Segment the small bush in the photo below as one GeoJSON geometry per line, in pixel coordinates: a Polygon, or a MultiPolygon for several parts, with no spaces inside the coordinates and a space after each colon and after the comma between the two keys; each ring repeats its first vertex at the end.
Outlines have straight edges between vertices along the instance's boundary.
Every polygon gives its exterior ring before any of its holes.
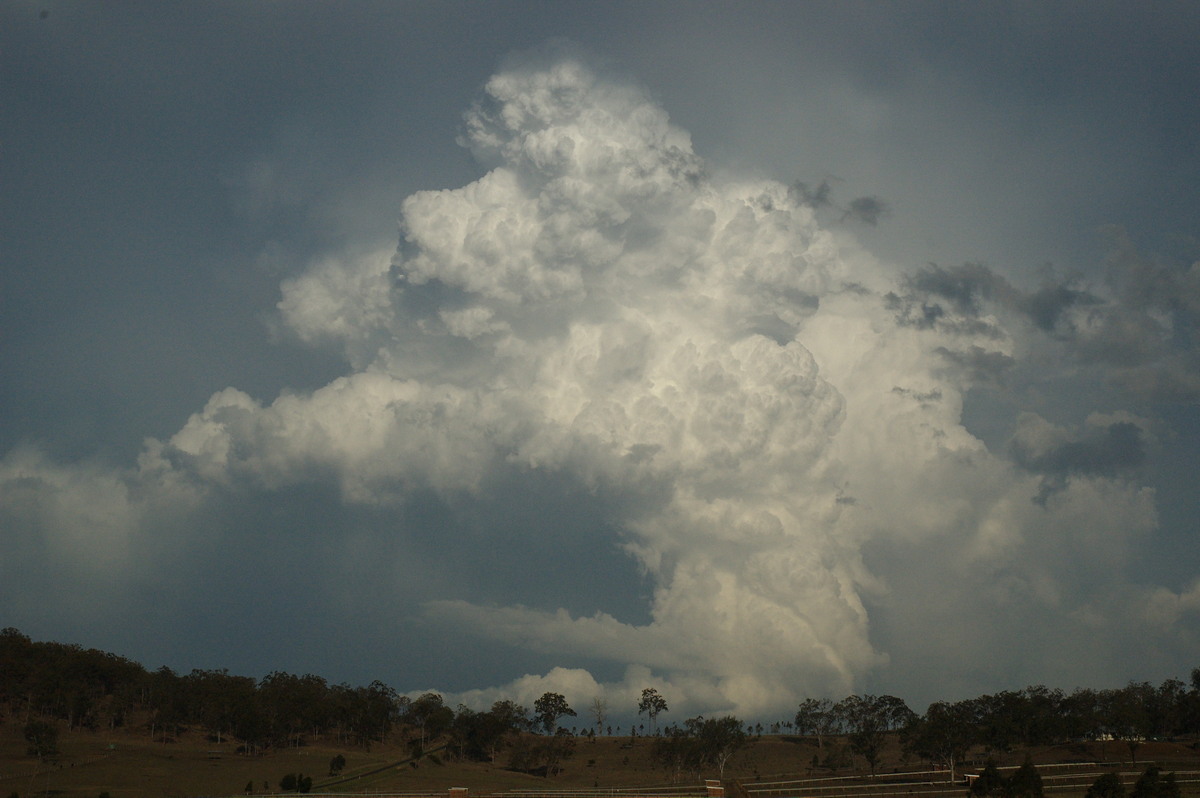
{"type": "Polygon", "coordinates": [[[1180,788],[1176,781],[1175,773],[1162,774],[1160,768],[1151,765],[1138,779],[1132,791],[1132,798],[1180,798],[1180,788]]]}
{"type": "Polygon", "coordinates": [[[1004,780],[993,760],[989,759],[985,767],[978,777],[971,783],[970,794],[978,798],[988,798],[1002,793],[1004,788],[1004,780]]]}
{"type": "Polygon", "coordinates": [[[1006,782],[1006,792],[1009,798],[1043,798],[1044,793],[1042,779],[1033,764],[1031,758],[1027,755],[1024,762],[1012,775],[1006,782]]]}
{"type": "Polygon", "coordinates": [[[1110,772],[1100,775],[1088,789],[1085,798],[1125,798],[1126,793],[1125,788],[1118,774],[1110,772]]]}

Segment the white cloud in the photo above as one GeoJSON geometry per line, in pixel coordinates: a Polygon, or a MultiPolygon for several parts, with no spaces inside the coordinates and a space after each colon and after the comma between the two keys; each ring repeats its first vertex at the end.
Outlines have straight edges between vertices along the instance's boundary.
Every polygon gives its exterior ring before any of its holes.
{"type": "MultiPolygon", "coordinates": [[[[461,696],[478,705],[506,696],[528,704],[545,690],[563,691],[578,706],[601,692],[628,699],[652,684],[687,711],[727,710],[754,715],[787,710],[802,696],[857,690],[889,663],[936,657],[965,671],[1025,667],[995,652],[1015,625],[1045,623],[1079,646],[1086,639],[1067,622],[1100,608],[1130,543],[1155,528],[1154,497],[1112,463],[1125,452],[1104,437],[1092,450],[1070,449],[1069,476],[1047,494],[1040,475],[989,449],[962,426],[963,397],[974,377],[947,367],[947,352],[1019,357],[1021,349],[1007,317],[962,298],[952,324],[923,324],[896,314],[894,274],[847,240],[822,229],[781,183],[712,181],[689,141],[642,88],[602,75],[577,58],[524,62],[490,79],[484,100],[467,114],[464,142],[492,171],[459,189],[417,192],[403,203],[399,253],[320,261],[282,285],[281,318],[300,339],[343,343],[354,372],[310,393],[285,393],[267,405],[232,387],[218,393],[167,442],[149,441],[138,468],[122,474],[12,454],[0,464],[4,503],[46,539],[119,558],[125,535],[149,533],[145,508],[194,508],[211,490],[270,491],[316,483],[335,483],[346,505],[397,505],[430,490],[452,506],[457,495],[486,496],[501,469],[568,476],[625,504],[619,543],[654,585],[647,623],[629,623],[602,611],[585,617],[523,606],[518,584],[509,605],[484,607],[459,598],[426,603],[426,619],[570,660],[603,659],[626,667],[624,681],[602,685],[587,671],[564,667],[461,696]],[[1009,617],[987,628],[998,607],[1009,617]]],[[[1038,463],[1081,437],[1027,415],[1016,437],[1038,463]]],[[[1108,436],[1138,425],[1113,414],[1091,424],[1108,436]]],[[[1183,597],[1151,603],[1164,618],[1195,603],[1183,597]]],[[[570,536],[550,519],[531,535],[570,536]]],[[[976,271],[969,284],[1008,289],[976,271]]],[[[962,288],[941,273],[933,289],[962,288]]]]}
{"type": "Polygon", "coordinates": [[[301,276],[285,280],[281,287],[283,297],[277,305],[284,321],[302,340],[311,342],[327,338],[341,341],[350,347],[362,340],[365,335],[386,323],[390,306],[390,251],[352,259],[328,259],[312,266],[301,276]]]}

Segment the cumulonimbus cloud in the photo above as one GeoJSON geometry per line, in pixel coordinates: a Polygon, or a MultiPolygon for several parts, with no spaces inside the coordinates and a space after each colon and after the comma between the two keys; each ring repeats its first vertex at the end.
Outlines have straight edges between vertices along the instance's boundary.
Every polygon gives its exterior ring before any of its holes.
{"type": "MultiPolygon", "coordinates": [[[[150,441],[137,468],[90,480],[91,489],[122,497],[112,523],[139,530],[139,506],[201,506],[211,492],[234,486],[266,492],[312,481],[336,483],[346,504],[400,504],[418,490],[445,497],[486,494],[497,470],[564,474],[628,503],[617,541],[653,584],[648,623],[630,623],[602,612],[582,617],[513,603],[492,607],[449,598],[425,604],[428,619],[571,660],[606,659],[627,667],[626,681],[607,687],[569,667],[509,686],[636,694],[638,679],[658,686],[678,708],[759,715],[791,706],[803,695],[845,693],[873,679],[892,658],[910,666],[919,650],[979,669],[1019,666],[994,652],[1009,623],[980,628],[996,608],[1026,622],[1047,620],[1076,647],[1095,630],[1075,631],[1075,619],[1111,611],[1105,592],[1087,579],[1117,566],[1128,542],[1154,530],[1153,497],[1119,468],[1062,468],[1052,496],[1043,493],[1040,474],[990,450],[961,424],[965,391],[1010,367],[1022,350],[1005,309],[1020,308],[1016,290],[988,270],[927,272],[900,285],[890,269],[815,221],[811,205],[776,181],[718,182],[646,89],[602,74],[583,59],[560,53],[517,61],[488,80],[482,100],[466,114],[462,141],[489,170],[469,186],[416,193],[403,202],[400,245],[394,256],[324,260],[283,284],[281,318],[300,339],[342,344],[354,372],[312,393],[283,395],[266,405],[233,388],[220,392],[169,441],[150,441]],[[964,654],[954,643],[969,638],[978,647],[964,654]]],[[[65,467],[10,454],[2,468],[7,514],[48,538],[74,526],[65,467]]],[[[1048,443],[1026,460],[1050,463],[1048,443]]],[[[1021,452],[1034,452],[1027,419],[1021,452]]],[[[499,693],[483,689],[463,696],[482,701],[499,693]]],[[[1116,463],[1116,444],[1096,450],[1116,463]]]]}

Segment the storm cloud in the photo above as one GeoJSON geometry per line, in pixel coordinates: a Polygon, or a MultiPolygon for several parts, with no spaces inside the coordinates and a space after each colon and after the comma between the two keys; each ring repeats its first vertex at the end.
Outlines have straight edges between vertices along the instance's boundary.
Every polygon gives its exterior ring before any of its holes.
{"type": "MultiPolygon", "coordinates": [[[[788,52],[717,8],[726,56],[693,17],[614,6],[615,29],[684,28],[692,47],[679,51],[627,43],[611,62],[560,38],[492,60],[466,47],[451,70],[436,47],[391,53],[340,16],[289,19],[294,29],[330,37],[351,60],[379,51],[348,81],[329,54],[294,101],[284,74],[268,69],[271,102],[247,103],[231,117],[257,124],[253,137],[186,174],[220,184],[223,206],[170,248],[104,214],[106,234],[151,278],[173,285],[160,327],[128,324],[139,348],[123,350],[110,306],[94,334],[63,326],[72,359],[27,358],[45,379],[70,369],[130,386],[116,442],[90,448],[86,425],[116,414],[99,378],[86,414],[62,417],[62,436],[11,433],[0,461],[0,598],[21,629],[192,667],[286,669],[443,692],[474,707],[508,696],[526,704],[553,688],[579,707],[599,695],[629,710],[644,687],[655,686],[678,715],[730,711],[754,718],[789,717],[800,698],[871,690],[922,702],[1038,682],[1067,687],[1179,676],[1194,654],[1199,605],[1191,558],[1157,554],[1186,548],[1185,499],[1196,386],[1197,265],[1186,244],[1161,253],[1117,228],[1100,237],[1101,254],[1053,266],[1037,261],[1045,231],[1079,227],[1063,195],[1091,198],[1113,178],[1045,165],[1109,163],[1110,144],[1061,132],[1093,128],[1092,98],[1044,84],[1024,115],[990,78],[895,17],[863,30],[856,5],[817,5],[809,18],[799,63],[822,80],[789,92],[765,59],[752,77],[738,52],[788,52]],[[877,55],[843,71],[820,70],[837,31],[867,35],[877,55]],[[979,113],[936,125],[920,109],[965,107],[979,113]],[[971,185],[934,213],[950,172],[971,185]],[[173,414],[152,400],[154,386],[179,393],[173,414]],[[953,170],[918,169],[926,145],[953,170]],[[919,48],[926,60],[901,60],[890,39],[919,48]],[[220,343],[177,346],[211,326],[220,343]],[[211,282],[216,299],[204,307],[188,294],[211,282]],[[93,341],[111,342],[112,358],[96,357],[93,341]]],[[[1007,29],[1022,48],[1055,62],[1030,20],[1007,29]]],[[[37,351],[33,310],[5,363],[37,351]]],[[[81,270],[76,292],[90,294],[111,269],[81,270]]],[[[45,416],[74,402],[51,378],[45,416]]],[[[105,89],[135,97],[157,69],[105,89]]],[[[143,282],[126,274],[123,307],[137,305],[143,282]]],[[[221,104],[196,91],[204,119],[220,118],[221,104]]],[[[957,29],[988,40],[980,11],[957,29]]],[[[1062,48],[1082,46],[1052,13],[1062,48]]],[[[292,49],[267,35],[264,62],[292,49]]],[[[188,195],[154,183],[161,203],[188,195]]]]}

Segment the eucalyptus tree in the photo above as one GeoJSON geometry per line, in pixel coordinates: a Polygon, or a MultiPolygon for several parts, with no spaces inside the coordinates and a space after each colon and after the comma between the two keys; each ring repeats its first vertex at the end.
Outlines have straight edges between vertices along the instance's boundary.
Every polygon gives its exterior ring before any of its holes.
{"type": "Polygon", "coordinates": [[[590,708],[590,712],[595,721],[597,737],[602,735],[605,721],[608,716],[607,702],[605,698],[601,696],[594,697],[590,708]]]}
{"type": "Polygon", "coordinates": [[[661,712],[668,711],[669,708],[664,698],[653,688],[646,688],[642,691],[638,706],[638,715],[646,714],[650,722],[652,731],[657,730],[656,719],[661,712]]]}
{"type": "Polygon", "coordinates": [[[553,734],[557,726],[558,719],[565,716],[577,716],[576,712],[568,703],[561,693],[547,692],[534,702],[534,714],[537,721],[547,735],[553,734]]]}
{"type": "Polygon", "coordinates": [[[841,718],[849,738],[848,742],[852,751],[865,759],[873,776],[876,772],[893,716],[897,712],[893,697],[862,696],[852,695],[840,701],[836,708],[837,715],[841,718]]]}
{"type": "Polygon", "coordinates": [[[974,701],[961,701],[956,703],[936,702],[930,705],[924,716],[913,722],[904,732],[904,745],[907,750],[928,759],[946,765],[951,782],[955,781],[956,766],[979,737],[974,701]]]}
{"type": "Polygon", "coordinates": [[[836,731],[838,726],[838,717],[834,710],[834,706],[831,700],[826,698],[819,699],[809,698],[802,701],[794,718],[794,728],[797,734],[804,736],[816,736],[819,750],[823,750],[825,738],[836,731]]]}

